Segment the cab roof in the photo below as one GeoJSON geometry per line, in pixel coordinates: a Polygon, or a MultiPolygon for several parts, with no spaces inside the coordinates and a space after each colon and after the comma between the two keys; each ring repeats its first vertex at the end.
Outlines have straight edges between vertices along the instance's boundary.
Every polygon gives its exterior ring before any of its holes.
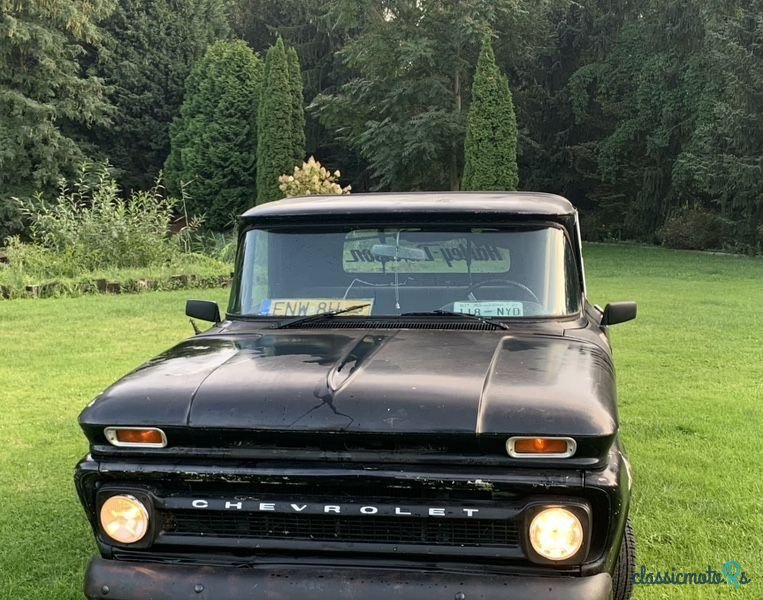
{"type": "Polygon", "coordinates": [[[404,193],[366,193],[343,195],[295,197],[266,203],[250,209],[241,216],[245,219],[262,217],[266,218],[277,217],[336,215],[364,215],[384,213],[458,213],[473,214],[486,213],[506,215],[534,215],[550,217],[570,216],[575,214],[575,208],[567,199],[553,194],[534,192],[408,192],[404,193]]]}

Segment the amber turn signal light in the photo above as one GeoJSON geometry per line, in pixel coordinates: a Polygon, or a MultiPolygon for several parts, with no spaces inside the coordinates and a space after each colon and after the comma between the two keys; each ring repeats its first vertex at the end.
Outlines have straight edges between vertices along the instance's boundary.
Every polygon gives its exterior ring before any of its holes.
{"type": "Polygon", "coordinates": [[[528,439],[515,440],[514,451],[519,454],[538,453],[563,453],[567,451],[567,441],[559,439],[539,438],[528,439]]]}
{"type": "Polygon", "coordinates": [[[114,446],[156,448],[161,448],[167,446],[167,440],[163,430],[156,428],[134,427],[109,427],[104,430],[106,439],[114,446]]]}
{"type": "Polygon", "coordinates": [[[564,437],[513,437],[508,440],[506,445],[509,456],[516,458],[566,458],[571,456],[575,453],[576,447],[576,443],[572,438],[564,437]]]}

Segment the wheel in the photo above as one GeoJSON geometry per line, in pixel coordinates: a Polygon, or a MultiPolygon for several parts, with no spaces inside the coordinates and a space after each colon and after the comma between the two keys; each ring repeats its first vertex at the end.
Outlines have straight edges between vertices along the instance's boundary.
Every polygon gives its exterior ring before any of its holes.
{"type": "Polygon", "coordinates": [[[630,520],[629,518],[626,522],[624,534],[619,553],[617,562],[613,576],[613,600],[629,600],[633,592],[633,577],[636,566],[636,541],[630,520]]]}
{"type": "Polygon", "coordinates": [[[491,279],[478,282],[472,285],[465,291],[465,295],[468,296],[481,287],[488,285],[492,285],[501,284],[516,287],[530,296],[534,302],[541,304],[541,303],[537,296],[530,288],[523,284],[510,279],[491,279]]]}

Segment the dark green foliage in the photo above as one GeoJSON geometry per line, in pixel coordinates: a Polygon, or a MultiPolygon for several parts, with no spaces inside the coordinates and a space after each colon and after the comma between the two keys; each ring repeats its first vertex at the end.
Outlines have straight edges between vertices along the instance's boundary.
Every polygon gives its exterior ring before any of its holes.
{"type": "MultiPolygon", "coordinates": [[[[257,115],[262,79],[262,63],[243,41],[219,41],[210,46],[203,58],[196,64],[186,84],[185,98],[178,119],[172,124],[171,135],[172,150],[166,165],[167,182],[173,192],[178,193],[184,183],[190,197],[186,206],[192,214],[205,216],[205,224],[213,230],[228,228],[235,220],[235,216],[255,203],[255,164],[257,152],[257,115]]],[[[287,110],[291,110],[291,104],[287,101],[287,110]]]]}
{"type": "MultiPolygon", "coordinates": [[[[40,190],[50,199],[58,177],[70,175],[82,160],[111,157],[121,188],[148,187],[167,153],[167,126],[182,102],[184,77],[210,41],[226,35],[225,11],[231,29],[257,52],[281,45],[296,49],[303,77],[297,78],[294,52],[283,53],[267,95],[267,126],[257,133],[268,140],[257,159],[263,166],[260,201],[280,197],[276,178],[313,153],[342,172],[355,191],[471,188],[476,167],[494,160],[495,144],[475,153],[465,166],[465,144],[473,81],[484,31],[492,30],[496,68],[509,79],[517,123],[517,159],[522,187],[565,194],[579,207],[590,239],[655,239],[657,230],[688,206],[723,219],[723,247],[750,252],[763,250],[763,19],[763,0],[322,0],[18,0],[1,4],[0,51],[0,237],[19,228],[19,214],[10,198],[40,190]],[[303,115],[295,101],[300,78],[307,112],[303,115]],[[106,103],[103,83],[92,76],[104,77],[110,89],[106,103]],[[98,24],[104,22],[108,35],[99,35],[98,24]]],[[[199,161],[191,151],[192,173],[216,181],[204,168],[241,173],[240,157],[223,167],[225,151],[199,161]]],[[[167,163],[173,176],[184,168],[180,151],[167,163]]],[[[496,133],[501,130],[484,119],[474,130],[496,133]]],[[[505,183],[483,182],[479,186],[509,187],[505,183]]],[[[500,175],[503,170],[490,167],[481,171],[500,175]]]]}
{"type": "Polygon", "coordinates": [[[338,54],[354,77],[338,89],[320,95],[313,103],[320,122],[335,132],[335,138],[356,148],[369,163],[373,189],[391,190],[460,189],[463,166],[463,149],[470,82],[485,30],[490,26],[499,36],[505,27],[507,37],[516,40],[509,45],[525,54],[528,40],[536,37],[532,19],[541,19],[546,12],[546,4],[527,0],[429,0],[420,2],[364,0],[360,1],[336,0],[330,3],[329,17],[352,38],[338,54]],[[526,17],[525,27],[516,27],[526,17]]]}
{"type": "Polygon", "coordinates": [[[0,197],[0,247],[2,247],[4,240],[9,236],[17,233],[21,231],[23,222],[22,213],[18,205],[12,197],[0,197]]]}
{"type": "Polygon", "coordinates": [[[278,38],[275,45],[269,49],[266,56],[265,77],[262,87],[262,92],[257,121],[257,204],[282,198],[284,194],[280,191],[278,178],[283,174],[291,172],[295,165],[295,146],[293,138],[293,113],[294,109],[286,50],[282,39],[278,38]]]}
{"type": "Polygon", "coordinates": [[[576,118],[596,134],[589,145],[590,152],[598,161],[597,193],[601,206],[617,204],[615,227],[621,227],[625,236],[651,240],[655,231],[671,215],[685,206],[695,206],[735,222],[725,244],[751,250],[760,244],[758,228],[763,220],[763,201],[761,196],[763,111],[760,94],[763,84],[761,1],[740,0],[724,3],[671,0],[667,2],[643,0],[636,14],[628,13],[611,53],[580,68],[573,77],[576,118]]]}
{"type": "MultiPolygon", "coordinates": [[[[293,46],[298,52],[302,73],[305,102],[308,106],[319,93],[333,91],[353,77],[337,54],[349,39],[344,27],[338,27],[332,16],[333,0],[232,0],[231,15],[231,26],[237,35],[248,42],[255,50],[264,56],[268,48],[275,43],[278,36],[282,37],[286,46],[293,46]]],[[[337,141],[333,132],[318,122],[314,113],[307,111],[305,115],[306,156],[320,156],[325,163],[342,167],[343,179],[362,189],[368,188],[367,165],[355,148],[337,141]]]]}
{"type": "Polygon", "coordinates": [[[245,40],[257,52],[263,55],[281,36],[286,47],[293,47],[297,50],[302,70],[305,97],[311,99],[326,88],[334,87],[343,74],[340,61],[333,55],[343,47],[346,36],[327,17],[333,1],[303,0],[231,0],[231,26],[237,36],[245,40]]]}
{"type": "Polygon", "coordinates": [[[465,160],[463,180],[463,189],[468,190],[515,190],[518,184],[517,151],[517,126],[513,103],[506,76],[500,70],[496,65],[490,34],[486,34],[483,43],[472,86],[472,99],[468,114],[465,148],[465,160]]]}
{"type": "MultiPolygon", "coordinates": [[[[515,25],[515,29],[533,32],[534,37],[525,48],[512,43],[517,39],[506,26],[496,30],[498,37],[495,42],[497,62],[510,73],[516,84],[512,89],[518,121],[520,125],[518,156],[522,188],[560,193],[570,198],[581,210],[583,226],[596,220],[596,226],[591,229],[592,239],[621,238],[625,196],[602,181],[597,154],[600,141],[616,126],[616,116],[592,100],[606,59],[620,43],[621,31],[625,24],[637,19],[645,4],[644,0],[581,0],[573,3],[559,2],[541,19],[515,25]]],[[[529,10],[528,17],[538,13],[529,10]]]]}
{"type": "Polygon", "coordinates": [[[695,5],[685,4],[679,0],[670,7],[653,7],[645,12],[643,23],[635,21],[625,26],[619,46],[604,64],[598,76],[598,99],[603,111],[612,113],[616,118],[613,129],[598,143],[598,157],[602,180],[628,196],[628,201],[624,207],[627,231],[632,236],[649,237],[673,210],[694,199],[685,196],[673,185],[672,170],[678,153],[689,141],[695,126],[706,73],[705,59],[702,51],[703,37],[699,8],[695,5]]]}
{"type": "Polygon", "coordinates": [[[185,82],[196,60],[202,57],[210,43],[227,35],[229,31],[225,11],[225,0],[119,0],[117,10],[104,26],[110,35],[106,41],[107,51],[102,53],[95,69],[110,87],[109,97],[116,108],[109,127],[99,129],[95,143],[115,167],[122,186],[127,189],[145,189],[150,186],[167,158],[170,148],[169,128],[181,105],[185,82]]]}
{"type": "Polygon", "coordinates": [[[289,47],[287,53],[290,85],[293,109],[292,110],[292,136],[294,147],[294,165],[301,164],[305,158],[305,120],[303,90],[302,75],[299,59],[297,52],[293,47],[289,47]]]}
{"type": "Polygon", "coordinates": [[[763,2],[753,1],[731,3],[725,9],[718,7],[707,21],[704,39],[706,73],[704,87],[698,101],[696,124],[689,142],[681,150],[673,167],[672,178],[685,197],[698,199],[733,223],[727,243],[740,251],[751,252],[763,250],[763,131],[763,2]]]}
{"type": "Polygon", "coordinates": [[[707,210],[695,208],[689,208],[678,211],[667,220],[663,226],[658,229],[656,235],[661,244],[670,248],[696,250],[718,249],[722,247],[726,225],[723,219],[707,210]]]}
{"type": "Polygon", "coordinates": [[[36,190],[52,197],[59,178],[73,174],[86,152],[80,134],[93,124],[106,122],[108,106],[104,98],[104,87],[99,79],[86,75],[79,61],[85,59],[88,50],[95,49],[100,42],[101,33],[97,25],[111,10],[110,1],[96,0],[86,3],[73,0],[25,0],[21,2],[1,2],[0,7],[0,219],[0,240],[19,228],[19,216],[11,197],[30,197],[36,190]]]}

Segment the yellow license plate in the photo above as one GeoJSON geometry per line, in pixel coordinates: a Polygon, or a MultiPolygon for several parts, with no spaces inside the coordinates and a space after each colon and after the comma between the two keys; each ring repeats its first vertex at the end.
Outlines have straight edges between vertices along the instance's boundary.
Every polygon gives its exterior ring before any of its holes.
{"type": "Polygon", "coordinates": [[[348,316],[366,316],[371,315],[374,300],[366,299],[354,299],[350,300],[344,299],[318,298],[280,298],[276,299],[266,299],[261,303],[260,316],[309,316],[314,314],[342,310],[358,305],[367,305],[356,310],[344,313],[348,316]]]}

